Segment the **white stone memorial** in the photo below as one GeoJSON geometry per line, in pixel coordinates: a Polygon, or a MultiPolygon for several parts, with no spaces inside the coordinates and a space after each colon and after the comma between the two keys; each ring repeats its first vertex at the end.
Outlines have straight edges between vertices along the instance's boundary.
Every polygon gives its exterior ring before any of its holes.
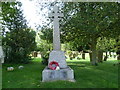
{"type": "Polygon", "coordinates": [[[59,21],[60,17],[63,17],[63,14],[61,13],[59,13],[58,6],[56,5],[54,5],[52,13],[49,14],[49,18],[53,18],[53,50],[50,54],[49,56],[48,65],[49,65],[50,62],[54,61],[58,62],[60,69],[58,70],[51,70],[48,66],[44,69],[42,73],[42,80],[43,82],[50,81],[62,80],[75,81],[74,78],[74,71],[68,66],[67,65],[65,57],[65,54],[62,50],[61,52],[60,41],[60,34],[59,25],[59,21]]]}

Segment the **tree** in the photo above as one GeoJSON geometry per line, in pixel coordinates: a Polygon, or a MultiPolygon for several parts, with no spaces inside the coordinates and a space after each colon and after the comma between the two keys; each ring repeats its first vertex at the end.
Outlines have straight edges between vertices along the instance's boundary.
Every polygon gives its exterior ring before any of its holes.
{"type": "Polygon", "coordinates": [[[102,62],[103,60],[103,52],[106,52],[106,55],[104,57],[104,61],[106,61],[108,57],[107,51],[108,53],[108,51],[111,52],[115,52],[115,48],[116,42],[114,38],[110,38],[109,36],[109,38],[103,37],[99,37],[97,41],[97,46],[96,47],[98,51],[98,62],[102,62]]]}
{"type": "Polygon", "coordinates": [[[120,60],[120,38],[119,36],[117,40],[116,38],[116,53],[118,56],[117,55],[117,60],[120,60]]]}
{"type": "Polygon", "coordinates": [[[120,24],[119,26],[120,22],[120,16],[117,21],[110,24],[108,28],[109,29],[111,30],[108,32],[114,31],[114,34],[111,35],[111,37],[116,39],[116,46],[115,44],[116,52],[117,56],[118,55],[117,59],[120,60],[120,29],[119,31],[120,27],[120,24]]]}
{"type": "Polygon", "coordinates": [[[37,37],[37,50],[40,51],[42,59],[43,60],[42,63],[47,65],[48,63],[49,54],[52,49],[53,35],[53,33],[51,32],[53,32],[51,28],[46,27],[42,27],[42,28],[38,34],[37,37]]]}
{"type": "Polygon", "coordinates": [[[44,27],[41,29],[40,38],[47,41],[47,43],[51,44],[53,41],[53,30],[50,28],[44,27]]]}
{"type": "MultiPolygon", "coordinates": [[[[76,37],[78,41],[80,37],[84,37],[82,39],[88,43],[92,52],[92,59],[91,61],[92,65],[97,65],[97,57],[96,53],[97,53],[96,49],[97,41],[99,37],[111,37],[111,35],[114,31],[112,29],[111,33],[109,28],[108,30],[109,25],[112,23],[116,22],[118,19],[118,7],[119,9],[118,3],[100,3],[96,2],[92,3],[83,3],[79,2],[75,3],[76,2],[71,3],[69,2],[67,3],[63,3],[63,7],[62,9],[63,11],[65,16],[63,22],[63,27],[62,32],[64,36],[68,41],[72,41],[76,39],[76,37]]],[[[120,30],[116,30],[117,32],[120,30]]]]}
{"type": "Polygon", "coordinates": [[[35,31],[34,31],[27,26],[27,23],[24,17],[23,16],[22,10],[20,9],[21,5],[21,3],[19,2],[2,2],[2,19],[3,21],[2,25],[3,29],[2,27],[3,33],[3,44],[5,55],[5,62],[9,63],[13,62],[14,63],[26,63],[31,59],[29,55],[31,52],[32,51],[36,48],[35,35],[36,35],[35,31]]]}

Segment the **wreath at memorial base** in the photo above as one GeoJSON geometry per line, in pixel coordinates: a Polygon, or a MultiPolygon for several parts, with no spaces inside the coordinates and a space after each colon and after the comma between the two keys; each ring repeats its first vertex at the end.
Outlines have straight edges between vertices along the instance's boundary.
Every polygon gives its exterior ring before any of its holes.
{"type": "Polygon", "coordinates": [[[59,66],[58,62],[54,61],[53,61],[49,63],[49,68],[52,70],[56,70],[57,66],[58,68],[59,66]]]}

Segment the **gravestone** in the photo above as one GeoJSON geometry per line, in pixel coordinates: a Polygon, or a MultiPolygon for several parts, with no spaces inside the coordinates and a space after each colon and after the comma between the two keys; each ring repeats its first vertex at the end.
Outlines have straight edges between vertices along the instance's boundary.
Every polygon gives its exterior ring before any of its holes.
{"type": "MultiPolygon", "coordinates": [[[[2,25],[0,24],[0,63],[4,63],[4,56],[2,46],[2,25]]],[[[1,20],[3,19],[1,18],[0,17],[0,22],[2,21],[1,20]]],[[[1,13],[1,9],[0,7],[0,11],[1,13]]]]}
{"type": "Polygon", "coordinates": [[[42,80],[43,82],[50,81],[62,80],[75,81],[74,78],[74,71],[68,66],[67,65],[66,61],[65,54],[62,50],[61,52],[60,39],[60,35],[59,24],[59,20],[62,16],[63,18],[63,14],[59,12],[58,7],[57,5],[54,5],[53,10],[49,15],[49,18],[53,18],[53,50],[54,51],[50,52],[48,65],[49,65],[50,62],[54,61],[58,62],[60,69],[61,70],[51,70],[48,66],[44,69],[42,73],[42,80]]]}
{"type": "Polygon", "coordinates": [[[4,63],[4,57],[3,53],[2,46],[0,46],[0,63],[4,63]]]}

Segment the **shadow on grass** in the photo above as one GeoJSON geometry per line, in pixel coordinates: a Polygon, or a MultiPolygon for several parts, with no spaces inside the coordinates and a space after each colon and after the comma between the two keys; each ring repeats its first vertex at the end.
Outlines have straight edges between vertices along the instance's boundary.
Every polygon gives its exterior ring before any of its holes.
{"type": "MultiPolygon", "coordinates": [[[[68,66],[69,66],[74,70],[75,78],[76,82],[74,83],[66,81],[47,82],[40,82],[41,79],[42,81],[42,72],[46,65],[42,65],[40,60],[38,59],[37,59],[28,64],[24,64],[24,69],[22,70],[18,70],[18,66],[22,64],[16,65],[15,65],[10,64],[15,67],[15,71],[11,72],[6,71],[7,66],[11,66],[9,65],[3,65],[3,87],[6,88],[117,88],[118,86],[118,78],[117,67],[114,67],[112,62],[112,60],[110,64],[109,61],[102,63],[101,63],[97,66],[91,66],[90,62],[88,61],[76,61],[78,62],[73,61],[67,62],[68,66]]],[[[117,61],[113,62],[116,63],[116,62],[117,61]]]]}
{"type": "Polygon", "coordinates": [[[86,81],[86,85],[93,85],[93,84],[95,85],[91,87],[118,87],[118,67],[113,66],[113,62],[116,63],[117,63],[117,61],[113,61],[109,62],[109,61],[101,63],[100,62],[98,66],[91,66],[89,62],[88,61],[84,62],[80,61],[78,62],[68,62],[68,65],[74,70],[75,74],[75,80],[77,77],[77,81],[83,82],[82,83],[84,87],[85,82],[83,81],[86,81]]]}

